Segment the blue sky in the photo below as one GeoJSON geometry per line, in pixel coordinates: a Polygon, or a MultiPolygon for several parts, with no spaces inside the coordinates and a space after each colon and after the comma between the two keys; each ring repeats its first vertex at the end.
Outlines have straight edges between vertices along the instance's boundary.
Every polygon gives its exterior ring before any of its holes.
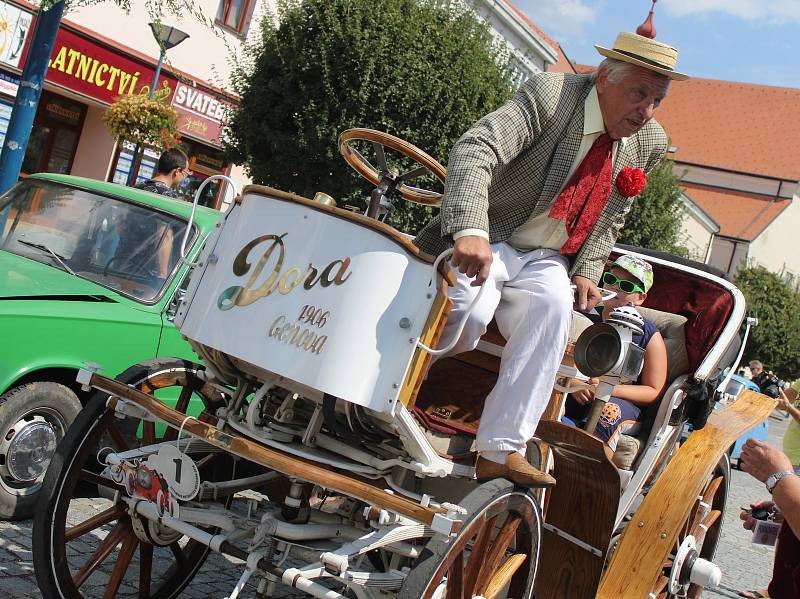
{"type": "MultiPolygon", "coordinates": [[[[658,39],[679,48],[679,70],[698,77],[800,88],[800,0],[657,0],[654,19],[658,39]]],[[[575,62],[597,65],[600,58],[592,44],[611,47],[618,31],[633,31],[645,18],[650,6],[650,0],[511,0],[549,35],[560,42],[569,58],[575,62]]]]}

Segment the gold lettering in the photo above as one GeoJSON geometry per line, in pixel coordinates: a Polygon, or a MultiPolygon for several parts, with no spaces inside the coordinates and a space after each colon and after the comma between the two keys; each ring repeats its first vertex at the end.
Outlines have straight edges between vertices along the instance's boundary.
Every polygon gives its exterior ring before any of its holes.
{"type": "Polygon", "coordinates": [[[348,272],[351,262],[351,257],[330,262],[318,275],[319,270],[310,263],[305,273],[297,266],[290,267],[284,274],[282,270],[285,256],[284,234],[278,236],[273,234],[260,236],[247,243],[234,258],[232,269],[235,276],[242,276],[248,273],[252,266],[248,260],[249,253],[262,242],[270,242],[255,266],[252,273],[244,286],[233,286],[226,289],[218,296],[217,305],[222,310],[228,310],[236,306],[244,306],[249,305],[262,298],[270,295],[277,290],[282,295],[287,295],[302,283],[304,289],[309,290],[319,282],[322,287],[345,284],[352,273],[348,272]],[[266,280],[257,284],[265,268],[273,263],[272,257],[277,247],[277,256],[266,280]]]}
{"type": "Polygon", "coordinates": [[[107,63],[102,63],[99,67],[95,76],[95,84],[100,87],[106,86],[106,80],[104,76],[101,80],[101,75],[108,72],[110,67],[107,63]]]}
{"type": "Polygon", "coordinates": [[[312,352],[317,354],[321,354],[324,349],[324,344],[328,337],[326,336],[320,336],[314,343],[311,350],[312,352]]]}
{"type": "Polygon", "coordinates": [[[296,325],[291,325],[295,328],[293,328],[293,334],[289,340],[289,344],[295,344],[304,331],[304,329],[301,329],[300,325],[294,324],[296,325]]]}
{"type": "Polygon", "coordinates": [[[100,63],[96,59],[92,59],[92,64],[90,72],[87,79],[89,83],[95,84],[94,78],[95,74],[100,63]]]}
{"type": "Polygon", "coordinates": [[[296,340],[293,338],[292,343],[298,347],[304,347],[308,340],[312,334],[306,329],[302,329],[299,335],[296,336],[296,340]]]}
{"type": "Polygon", "coordinates": [[[348,273],[347,276],[343,276],[347,270],[351,261],[350,257],[343,260],[336,260],[330,263],[322,272],[319,279],[320,283],[324,287],[329,287],[331,284],[342,285],[349,277],[351,273],[348,273]],[[333,279],[330,279],[330,274],[335,265],[340,264],[339,269],[333,279]]]}
{"type": "Polygon", "coordinates": [[[111,67],[109,73],[109,80],[108,84],[106,88],[107,90],[112,91],[116,77],[120,74],[121,70],[116,67],[111,67]]]}
{"type": "Polygon", "coordinates": [[[299,325],[295,325],[287,323],[284,326],[281,334],[279,338],[280,342],[287,342],[290,338],[294,334],[299,330],[299,325]]]}
{"type": "Polygon", "coordinates": [[[250,278],[234,300],[235,304],[241,306],[248,305],[263,297],[270,295],[277,286],[277,281],[282,268],[284,257],[284,248],[281,236],[271,235],[266,235],[257,238],[248,243],[239,253],[234,260],[233,273],[239,276],[246,274],[249,270],[251,265],[247,261],[248,254],[257,245],[264,241],[272,241],[256,265],[250,278]],[[276,246],[279,248],[278,258],[274,267],[266,281],[258,287],[253,289],[259,276],[270,259],[276,246]]]}
{"type": "Polygon", "coordinates": [[[285,295],[289,293],[302,282],[302,278],[300,269],[296,267],[292,267],[280,279],[278,287],[280,294],[285,295]],[[294,279],[289,283],[290,279],[290,275],[294,275],[294,279]]]}
{"type": "Polygon", "coordinates": [[[302,328],[300,324],[287,322],[285,315],[280,315],[273,321],[268,330],[267,336],[287,345],[296,347],[301,350],[312,353],[319,354],[323,351],[327,336],[320,336],[316,333],[308,329],[302,328]]]}
{"type": "Polygon", "coordinates": [[[84,81],[87,79],[88,73],[93,60],[91,57],[85,55],[81,55],[79,64],[75,76],[80,79],[84,81]]]}
{"type": "Polygon", "coordinates": [[[134,93],[140,75],[140,71],[133,74],[133,76],[132,81],[129,89],[127,93],[130,94],[134,93]]]}
{"type": "Polygon", "coordinates": [[[62,46],[57,55],[55,59],[50,61],[49,67],[59,71],[64,72],[67,50],[66,46],[62,46]]]}
{"type": "MultiPolygon", "coordinates": [[[[308,336],[305,341],[302,345],[302,349],[305,351],[311,350],[317,339],[317,334],[308,331],[308,336]]],[[[300,347],[301,343],[298,343],[298,347],[300,347]]]]}
{"type": "Polygon", "coordinates": [[[123,95],[128,84],[132,77],[131,75],[124,71],[120,71],[120,78],[118,87],[118,91],[119,95],[123,95]]]}
{"type": "Polygon", "coordinates": [[[268,337],[275,337],[279,336],[279,332],[282,327],[286,317],[282,315],[277,318],[273,322],[268,332],[268,337]]]}
{"type": "Polygon", "coordinates": [[[81,53],[78,51],[73,49],[69,49],[69,62],[66,71],[67,75],[72,75],[74,66],[76,59],[81,58],[81,53]]]}

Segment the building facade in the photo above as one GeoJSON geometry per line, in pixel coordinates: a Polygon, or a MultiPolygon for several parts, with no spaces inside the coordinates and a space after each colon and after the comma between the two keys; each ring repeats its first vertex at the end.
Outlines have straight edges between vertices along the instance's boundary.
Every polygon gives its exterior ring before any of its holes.
{"type": "MultiPolygon", "coordinates": [[[[158,153],[148,147],[135,157],[133,144],[113,139],[103,122],[103,115],[116,98],[124,95],[148,93],[153,84],[160,49],[147,22],[151,20],[143,3],[134,1],[128,14],[113,3],[100,3],[68,10],[62,22],[49,63],[44,89],[22,168],[23,173],[58,172],[121,183],[144,180],[153,175],[158,153]]],[[[192,174],[181,188],[189,199],[203,180],[213,174],[229,174],[240,187],[248,181],[243,168],[227,163],[221,151],[220,134],[224,123],[226,107],[237,101],[228,91],[233,66],[240,61],[243,45],[257,36],[259,19],[276,11],[277,0],[197,0],[196,9],[215,23],[213,27],[188,15],[176,26],[190,37],[167,51],[154,93],[177,109],[182,145],[189,151],[192,174]]],[[[573,70],[560,47],[508,0],[486,0],[472,5],[479,17],[488,23],[495,39],[507,49],[519,83],[537,72],[573,70]]],[[[0,144],[4,137],[34,25],[36,7],[25,0],[0,0],[0,35],[5,32],[5,41],[0,38],[0,144]]],[[[232,197],[229,191],[214,183],[207,187],[202,203],[223,208],[232,197]]],[[[164,17],[163,25],[176,24],[164,17]]]]}
{"type": "MultiPolygon", "coordinates": [[[[135,161],[132,144],[119,142],[110,135],[101,118],[114,99],[124,95],[147,94],[154,81],[160,49],[150,28],[144,3],[133,3],[128,15],[111,2],[79,8],[66,13],[57,36],[46,75],[44,89],[22,167],[23,174],[34,172],[58,172],[123,183],[130,180],[142,181],[153,175],[158,153],[147,147],[135,161]]],[[[220,136],[227,108],[237,100],[225,90],[242,45],[257,29],[251,26],[271,5],[272,0],[200,0],[196,7],[216,23],[213,28],[193,18],[182,18],[179,28],[190,36],[182,43],[167,51],[154,93],[176,109],[182,144],[190,157],[191,174],[180,188],[189,199],[204,179],[213,174],[229,174],[240,186],[247,181],[243,169],[227,162],[221,151],[220,136]]],[[[0,141],[4,138],[35,20],[35,7],[22,0],[0,0],[0,20],[5,22],[6,41],[0,40],[0,141]]],[[[202,203],[222,208],[231,198],[232,192],[215,182],[206,187],[202,203]]]]}
{"type": "Polygon", "coordinates": [[[550,37],[533,22],[528,16],[509,0],[482,0],[478,2],[466,0],[473,7],[479,18],[488,24],[496,42],[505,47],[511,60],[511,66],[518,84],[520,84],[534,74],[547,71],[562,72],[575,72],[573,67],[557,42],[550,37]]]}
{"type": "Polygon", "coordinates": [[[684,225],[686,243],[695,256],[733,276],[741,267],[757,265],[782,275],[787,283],[797,286],[800,276],[800,252],[790,251],[792,234],[800,228],[799,164],[796,159],[800,143],[800,90],[735,82],[695,78],[672,85],[666,100],[655,114],[669,135],[676,172],[680,175],[687,206],[694,206],[695,210],[688,209],[684,225]]]}

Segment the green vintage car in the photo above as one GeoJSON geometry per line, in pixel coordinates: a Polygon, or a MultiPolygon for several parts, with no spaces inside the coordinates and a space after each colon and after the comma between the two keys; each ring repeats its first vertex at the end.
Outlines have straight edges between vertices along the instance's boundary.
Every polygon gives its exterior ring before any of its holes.
{"type": "MultiPolygon", "coordinates": [[[[21,519],[32,515],[41,481],[53,451],[88,396],[75,381],[76,371],[89,361],[101,365],[101,372],[114,376],[136,362],[162,355],[198,359],[171,323],[171,315],[184,288],[189,266],[180,260],[181,245],[192,207],[189,203],[109,183],[62,175],[40,174],[25,179],[0,198],[0,410],[0,519],[21,519]]],[[[199,207],[186,245],[188,261],[195,257],[221,213],[199,207]]]]}

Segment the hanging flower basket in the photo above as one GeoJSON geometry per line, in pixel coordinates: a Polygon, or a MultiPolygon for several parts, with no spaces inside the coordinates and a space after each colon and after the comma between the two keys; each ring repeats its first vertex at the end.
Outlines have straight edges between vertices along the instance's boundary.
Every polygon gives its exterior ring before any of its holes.
{"type": "Polygon", "coordinates": [[[155,147],[159,149],[166,149],[176,146],[180,138],[177,128],[177,120],[178,116],[176,110],[158,98],[149,98],[144,94],[137,94],[122,97],[112,104],[103,116],[103,121],[113,136],[131,142],[155,147]]]}

